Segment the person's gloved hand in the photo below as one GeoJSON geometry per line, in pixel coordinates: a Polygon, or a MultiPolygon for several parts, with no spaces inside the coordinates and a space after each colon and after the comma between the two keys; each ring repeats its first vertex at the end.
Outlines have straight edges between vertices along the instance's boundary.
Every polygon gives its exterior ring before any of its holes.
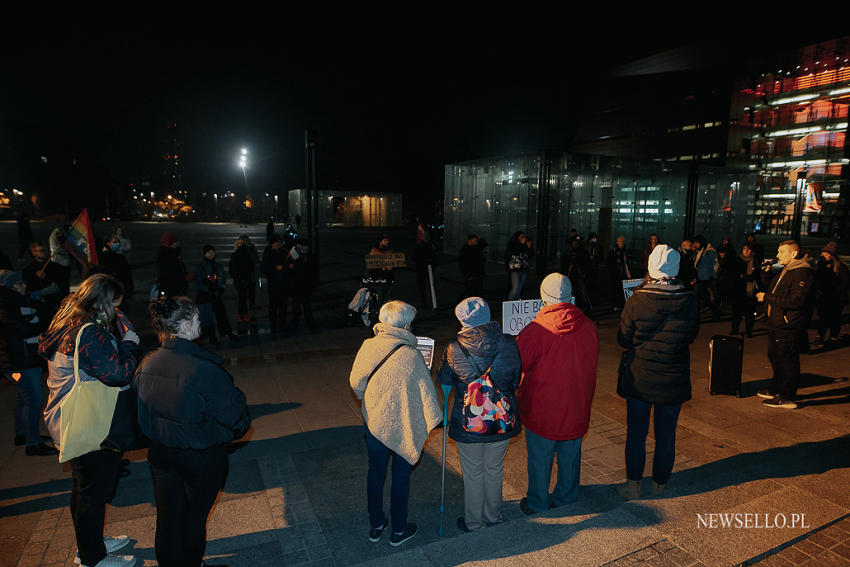
{"type": "Polygon", "coordinates": [[[122,338],[122,341],[129,341],[134,342],[137,346],[140,342],[139,336],[132,330],[128,330],[122,338]]]}

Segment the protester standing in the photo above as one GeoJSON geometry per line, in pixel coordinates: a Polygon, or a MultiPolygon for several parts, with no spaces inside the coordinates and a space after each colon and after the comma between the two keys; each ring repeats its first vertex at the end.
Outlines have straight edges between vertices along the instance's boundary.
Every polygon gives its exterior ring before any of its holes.
{"type": "MultiPolygon", "coordinates": [[[[744,261],[736,255],[732,244],[720,246],[717,251],[718,256],[717,289],[718,302],[722,305],[729,305],[733,314],[733,322],[736,313],[742,313],[746,289],[745,273],[746,267],[744,261]]],[[[733,323],[731,334],[737,334],[737,330],[733,323]]]]}
{"type": "Polygon", "coordinates": [[[123,255],[129,259],[129,253],[132,249],[132,244],[131,240],[127,237],[124,231],[123,227],[120,226],[115,229],[114,235],[118,240],[120,244],[119,253],[123,255]]]}
{"type": "Polygon", "coordinates": [[[522,291],[530,268],[529,263],[534,254],[531,242],[522,231],[517,231],[512,236],[507,246],[504,256],[505,267],[509,275],[510,287],[507,299],[509,301],[517,300],[521,299],[522,291]]]}
{"type": "Polygon", "coordinates": [[[454,399],[448,435],[456,441],[464,479],[464,515],[456,521],[461,532],[473,531],[502,521],[502,488],[504,459],[510,438],[518,434],[521,428],[515,393],[519,385],[522,368],[515,338],[503,334],[498,322],[490,320],[490,310],[485,300],[479,297],[471,297],[460,302],[455,309],[455,314],[462,326],[457,338],[446,347],[438,377],[441,384],[454,387],[454,399]],[[478,431],[469,424],[471,416],[464,410],[470,385],[481,386],[477,381],[485,372],[504,400],[505,419],[501,420],[502,425],[490,431],[478,431]]]}
{"type": "Polygon", "coordinates": [[[128,305],[134,291],[134,283],[130,267],[126,258],[121,252],[121,242],[119,237],[115,235],[111,235],[106,241],[99,257],[100,264],[109,270],[110,275],[116,278],[123,285],[123,299],[120,307],[122,311],[127,312],[128,305]]]}
{"type": "Polygon", "coordinates": [[[613,311],[619,311],[624,305],[625,298],[622,286],[622,281],[633,278],[630,266],[631,262],[631,253],[625,248],[625,237],[618,235],[614,249],[613,247],[608,253],[606,260],[609,276],[613,306],[613,311]]]}
{"type": "Polygon", "coordinates": [[[314,331],[317,327],[312,314],[311,299],[313,293],[319,282],[319,271],[315,256],[310,250],[309,241],[305,238],[296,238],[294,253],[290,252],[290,257],[293,266],[292,283],[293,309],[293,329],[297,329],[300,323],[301,315],[303,311],[306,323],[309,329],[314,331]]]}
{"type": "Polygon", "coordinates": [[[516,339],[522,363],[523,374],[517,394],[521,419],[525,427],[528,456],[528,491],[519,506],[528,515],[576,501],[578,497],[582,439],[589,429],[591,403],[595,390],[599,346],[594,323],[569,301],[572,294],[570,280],[562,274],[554,273],[545,277],[539,288],[544,305],[533,321],[524,327],[516,339]],[[548,494],[554,456],[558,454],[558,479],[553,494],[548,494]]]}
{"type": "Polygon", "coordinates": [[[160,239],[160,246],[155,264],[156,272],[156,285],[160,296],[182,296],[186,294],[188,289],[188,282],[190,278],[182,261],[178,236],[170,232],[165,232],[160,239]]]}
{"type": "Polygon", "coordinates": [[[203,247],[203,256],[194,273],[197,292],[197,302],[201,317],[201,336],[206,338],[206,342],[217,344],[216,327],[220,336],[228,336],[232,341],[237,339],[232,330],[222,298],[226,286],[224,273],[219,263],[215,261],[216,252],[214,247],[208,244],[203,247]]]}
{"type": "Polygon", "coordinates": [[[659,239],[658,235],[653,233],[649,236],[649,240],[642,251],[640,259],[639,275],[642,277],[646,275],[648,268],[648,259],[651,253],[659,243],[659,239]]]}
{"type": "MultiPolygon", "coordinates": [[[[79,289],[67,298],[39,342],[39,354],[48,361],[48,385],[50,393],[44,413],[45,423],[56,446],[62,451],[60,425],[62,421],[63,401],[75,385],[75,366],[78,367],[80,382],[97,380],[111,388],[122,388],[130,383],[137,364],[139,338],[129,321],[117,308],[121,301],[121,285],[117,280],[105,274],[96,274],[84,280],[79,289]],[[111,331],[116,319],[121,321],[117,338],[111,331]]],[[[103,534],[106,502],[114,495],[122,453],[102,444],[100,449],[93,450],[71,459],[72,483],[70,508],[81,565],[89,567],[130,567],[136,563],[133,556],[107,555],[129,543],[128,538],[105,538],[103,534]]]]}
{"type": "Polygon", "coordinates": [[[229,272],[234,282],[237,292],[237,322],[250,322],[251,318],[249,314],[249,288],[254,286],[255,270],[254,262],[248,247],[245,243],[242,236],[235,241],[235,249],[229,260],[229,272]]]}
{"type": "Polygon", "coordinates": [[[270,242],[264,252],[261,265],[261,269],[267,280],[269,303],[268,311],[270,323],[270,329],[273,334],[286,328],[286,286],[289,275],[285,270],[288,253],[282,246],[281,237],[276,234],[272,234],[270,242]]]}
{"type": "Polygon", "coordinates": [[[56,449],[42,442],[39,427],[43,399],[42,384],[43,360],[38,356],[37,347],[38,337],[47,325],[47,321],[39,319],[35,309],[30,305],[25,284],[19,273],[4,269],[0,271],[0,372],[8,376],[15,382],[17,389],[14,413],[15,445],[26,445],[25,454],[31,456],[56,455],[56,449]]]}
{"type": "Polygon", "coordinates": [[[472,296],[481,296],[484,292],[483,283],[486,270],[486,258],[484,254],[484,246],[475,234],[470,234],[467,238],[467,242],[461,249],[458,256],[459,267],[464,281],[464,288],[461,299],[472,296]]]}
{"type": "Polygon", "coordinates": [[[627,411],[627,435],[625,451],[627,482],[616,489],[624,499],[639,499],[646,455],[646,439],[649,427],[650,412],[654,414],[655,451],[652,470],[653,494],[665,490],[673,469],[675,454],[675,432],[681,404],[691,398],[689,345],[698,336],[698,300],[675,278],[679,272],[680,254],[666,245],[658,244],[648,259],[648,278],[635,292],[626,304],[621,315],[617,339],[620,346],[627,349],[621,361],[617,393],[626,399],[627,411]]]}
{"type": "Polygon", "coordinates": [[[51,259],[49,249],[41,242],[36,241],[30,244],[30,252],[33,259],[22,271],[22,277],[30,294],[37,292],[43,304],[39,309],[39,314],[42,319],[49,321],[58,310],[62,299],[68,294],[70,285],[70,273],[51,259]]]}
{"type": "Polygon", "coordinates": [[[817,262],[815,274],[815,299],[818,315],[817,339],[812,345],[821,346],[825,343],[827,330],[829,331],[831,340],[837,340],[840,336],[840,331],[843,311],[848,301],[848,286],[850,286],[850,272],[837,253],[837,243],[829,242],[822,250],[817,262]]]}
{"type": "MultiPolygon", "coordinates": [[[[394,275],[395,269],[391,267],[375,268],[367,271],[371,279],[381,281],[378,287],[379,304],[382,305],[390,299],[394,283],[394,275]]],[[[372,247],[369,253],[370,256],[379,256],[388,255],[393,253],[390,243],[389,235],[381,234],[377,237],[375,246],[372,247]]]]}
{"type": "Polygon", "coordinates": [[[369,458],[369,470],[367,480],[367,493],[370,528],[369,540],[376,543],[390,523],[383,512],[383,491],[388,459],[392,456],[391,518],[392,522],[391,546],[399,546],[414,536],[417,528],[415,524],[407,522],[407,512],[411,467],[418,462],[422,449],[430,431],[442,421],[440,402],[428,369],[420,353],[416,350],[417,340],[410,330],[416,313],[415,308],[401,301],[391,301],[380,307],[379,323],[374,326],[375,337],[366,340],[359,349],[350,374],[350,385],[356,397],[362,401],[362,412],[365,423],[365,435],[369,458]]]}
{"type": "Polygon", "coordinates": [[[760,265],[756,263],[756,259],[752,249],[749,244],[744,244],[740,258],[743,264],[744,291],[740,298],[740,304],[733,303],[732,324],[732,335],[739,333],[741,317],[745,319],[745,331],[748,338],[752,337],[755,318],[755,311],[756,305],[755,294],[762,289],[760,265]]]}
{"type": "Polygon", "coordinates": [[[134,385],[138,389],[139,424],[142,431],[151,441],[148,457],[152,475],[157,513],[155,543],[157,562],[162,567],[202,566],[206,542],[206,521],[217,496],[224,485],[228,470],[228,448],[230,443],[244,435],[251,425],[244,393],[233,384],[233,378],[222,366],[222,358],[193,343],[201,333],[198,308],[188,297],[161,298],[149,306],[154,327],[160,339],[160,347],[144,358],[135,374],[134,385]]]}
{"type": "Polygon", "coordinates": [[[765,406],[794,410],[797,406],[795,401],[800,375],[799,353],[808,349],[807,329],[811,314],[811,295],[814,279],[811,267],[805,257],[801,257],[799,244],[793,240],[786,240],[779,245],[777,253],[778,263],[784,266],[781,272],[774,277],[765,292],[757,292],[757,301],[766,303],[766,319],[768,327],[768,355],[773,371],[771,386],[758,392],[765,406]]]}
{"type": "Polygon", "coordinates": [[[433,274],[433,267],[436,262],[436,249],[431,239],[430,231],[422,231],[422,238],[416,245],[414,251],[413,258],[416,269],[416,277],[417,285],[420,297],[420,305],[422,309],[428,309],[431,305],[431,295],[429,271],[429,265],[433,274]]]}
{"type": "Polygon", "coordinates": [[[696,284],[697,278],[697,273],[693,262],[692,241],[686,238],[681,243],[677,251],[680,255],[679,270],[677,278],[687,290],[692,290],[696,284]]]}
{"type": "Polygon", "coordinates": [[[716,251],[701,234],[694,238],[692,246],[694,251],[693,258],[694,264],[697,274],[696,290],[698,300],[706,305],[712,312],[712,320],[717,322],[720,318],[720,303],[717,293],[716,279],[719,265],[716,251]]]}

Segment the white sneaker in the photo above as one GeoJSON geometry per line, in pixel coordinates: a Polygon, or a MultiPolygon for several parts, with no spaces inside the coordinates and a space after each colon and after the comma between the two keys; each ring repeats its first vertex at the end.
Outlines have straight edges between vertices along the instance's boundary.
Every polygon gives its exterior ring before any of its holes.
{"type": "MultiPolygon", "coordinates": [[[[107,554],[112,553],[128,545],[130,541],[128,535],[121,535],[117,536],[104,536],[103,539],[107,554]]],[[[77,553],[74,562],[78,565],[82,564],[79,557],[79,553],[77,553]]]]}
{"type": "Polygon", "coordinates": [[[136,562],[135,557],[131,555],[107,555],[105,558],[92,567],[133,567],[136,562]]]}

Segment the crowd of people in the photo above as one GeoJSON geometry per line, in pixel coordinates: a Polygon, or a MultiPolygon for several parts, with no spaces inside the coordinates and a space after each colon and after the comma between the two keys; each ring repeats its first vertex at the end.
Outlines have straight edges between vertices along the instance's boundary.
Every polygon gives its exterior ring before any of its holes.
{"type": "Polygon", "coordinates": [[[159,347],[142,357],[139,337],[127,315],[120,309],[126,300],[124,283],[112,275],[92,270],[75,291],[63,298],[53,314],[41,319],[44,310],[33,309],[26,284],[19,273],[8,269],[0,271],[0,318],[3,324],[3,370],[18,383],[18,401],[15,411],[15,444],[26,444],[26,455],[56,455],[71,468],[70,512],[77,545],[77,563],[89,567],[132,567],[136,557],[116,553],[130,542],[128,536],[104,536],[105,507],[116,495],[123,451],[135,448],[142,438],[149,444],[148,459],[151,468],[157,512],[155,550],[159,566],[203,565],[207,517],[227,475],[227,445],[247,432],[250,423],[245,396],[233,383],[233,379],[221,366],[222,358],[195,343],[202,331],[200,306],[187,296],[161,294],[147,304],[152,324],[159,337],[159,347]],[[42,414],[42,374],[46,364],[49,395],[42,414]],[[47,444],[38,431],[42,417],[52,443],[47,444]]]}
{"type": "MultiPolygon", "coordinates": [[[[435,381],[455,395],[445,432],[456,442],[464,483],[464,513],[455,523],[462,533],[503,522],[502,480],[509,440],[525,430],[528,487],[519,509],[530,515],[577,501],[583,436],[588,432],[599,354],[596,327],[589,316],[604,265],[612,288],[613,309],[619,312],[618,343],[622,350],[616,392],[625,399],[627,435],[624,457],[627,481],[616,489],[625,500],[640,498],[650,418],[654,421],[653,494],[665,491],[674,466],[676,428],[681,405],[691,398],[690,347],[699,330],[701,305],[717,320],[725,307],[731,311],[731,333],[752,336],[757,306],[764,305],[773,381],[758,393],[768,407],[794,409],[800,374],[800,353],[809,348],[807,329],[814,308],[818,314],[816,347],[840,336],[842,310],[846,305],[850,273],[831,242],[813,260],[792,240],[781,242],[773,260],[751,234],[738,252],[727,237],[716,249],[700,234],[674,248],[651,236],[635,262],[621,235],[606,256],[594,233],[586,241],[574,230],[561,257],[560,271],[548,274],[538,287],[543,307],[516,337],[504,334],[483,297],[487,242],[470,233],[458,257],[464,288],[454,311],[460,330],[443,352],[435,381]],[[622,280],[643,280],[626,301],[622,280]],[[548,491],[556,454],[559,466],[554,492],[548,491]]],[[[48,245],[34,240],[21,253],[30,257],[20,272],[0,255],[0,369],[16,382],[15,441],[30,456],[58,455],[72,470],[71,513],[81,565],[130,567],[134,557],[114,554],[129,542],[126,537],[103,536],[105,507],[116,492],[122,451],[128,449],[126,416],[117,400],[126,391],[137,397],[132,426],[146,441],[157,510],[155,549],[159,565],[203,565],[207,517],[228,473],[227,445],[245,434],[250,424],[245,397],[222,366],[221,357],[201,347],[224,337],[237,340],[223,301],[227,277],[212,245],[205,245],[193,272],[184,265],[178,236],[167,231],[160,237],[155,283],[146,306],[159,346],[143,357],[138,336],[127,314],[135,287],[127,256],[132,244],[121,230],[102,240],[100,264],[83,266],[81,286],[70,292],[72,260],[53,233],[48,245]],[[46,367],[49,396],[43,411],[42,377],[46,367]],[[38,429],[43,418],[50,437],[42,437],[38,429]]],[[[389,529],[391,546],[402,545],[417,533],[407,514],[411,475],[430,432],[443,421],[440,397],[412,333],[416,307],[390,298],[395,268],[373,268],[373,276],[382,280],[379,322],[358,352],[348,379],[355,396],[361,400],[369,467],[366,482],[370,541],[375,542],[389,529]],[[391,459],[390,516],[384,513],[383,490],[391,459]]],[[[247,234],[237,238],[227,269],[237,292],[237,322],[250,322],[258,276],[266,276],[271,332],[298,327],[302,311],[308,327],[315,327],[309,300],[318,282],[318,269],[306,239],[283,238],[272,232],[261,256],[247,234]]],[[[509,300],[519,299],[534,260],[533,242],[520,230],[512,236],[504,255],[509,300]]],[[[424,283],[437,251],[425,232],[414,252],[421,305],[429,305],[424,283]]],[[[392,254],[389,237],[382,233],[369,254],[392,254]]]]}

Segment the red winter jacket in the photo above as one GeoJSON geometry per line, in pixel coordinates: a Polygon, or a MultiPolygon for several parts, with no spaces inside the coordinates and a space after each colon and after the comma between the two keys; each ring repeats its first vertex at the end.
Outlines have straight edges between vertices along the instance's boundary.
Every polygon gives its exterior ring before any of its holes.
{"type": "Polygon", "coordinates": [[[595,390],[599,346],[594,324],[575,305],[568,303],[561,303],[547,306],[538,312],[535,319],[521,331],[517,338],[517,344],[522,362],[523,374],[517,394],[521,419],[526,428],[540,436],[550,440],[572,440],[583,436],[588,431],[592,398],[595,390]]]}

